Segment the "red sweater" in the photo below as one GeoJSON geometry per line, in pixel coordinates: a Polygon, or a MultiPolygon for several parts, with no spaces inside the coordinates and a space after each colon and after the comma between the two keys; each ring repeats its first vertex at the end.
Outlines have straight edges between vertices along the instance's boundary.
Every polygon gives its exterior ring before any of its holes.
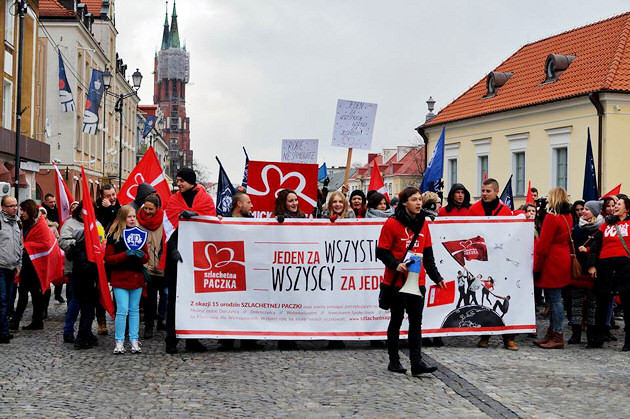
{"type": "Polygon", "coordinates": [[[469,208],[461,207],[462,208],[453,207],[449,213],[445,205],[444,207],[441,207],[438,213],[438,216],[442,217],[443,216],[468,216],[470,211],[469,208]]]}
{"type": "Polygon", "coordinates": [[[148,262],[149,258],[148,249],[146,245],[141,249],[144,253],[143,258],[130,257],[126,255],[126,248],[121,238],[119,242],[113,243],[109,240],[106,247],[104,260],[110,271],[110,279],[112,287],[132,290],[145,287],[145,277],[142,269],[144,264],[148,262]]]}
{"type": "MultiPolygon", "coordinates": [[[[495,210],[493,211],[491,216],[511,216],[512,212],[509,207],[508,207],[499,200],[499,204],[495,210]]],[[[484,209],[482,205],[482,200],[478,201],[470,207],[468,215],[473,216],[486,216],[484,209]]]]}
{"type": "MultiPolygon", "coordinates": [[[[602,243],[599,258],[602,259],[616,257],[629,257],[620,240],[617,236],[615,225],[610,225],[605,223],[601,225],[600,230],[602,233],[602,243]]],[[[630,237],[628,232],[630,225],[630,219],[628,219],[617,223],[623,239],[630,250],[630,237]]]]}

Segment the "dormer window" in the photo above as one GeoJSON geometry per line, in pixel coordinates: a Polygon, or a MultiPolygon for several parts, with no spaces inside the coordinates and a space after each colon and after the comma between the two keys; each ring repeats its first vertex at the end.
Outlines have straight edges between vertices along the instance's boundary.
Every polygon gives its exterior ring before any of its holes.
{"type": "Polygon", "coordinates": [[[498,72],[494,71],[489,73],[486,80],[487,94],[483,97],[490,98],[496,96],[498,89],[504,85],[513,75],[513,73],[507,72],[498,72]]]}
{"type": "Polygon", "coordinates": [[[546,78],[543,83],[548,83],[555,82],[560,76],[569,66],[576,57],[573,55],[569,55],[549,54],[546,60],[545,65],[545,72],[546,78]]]}

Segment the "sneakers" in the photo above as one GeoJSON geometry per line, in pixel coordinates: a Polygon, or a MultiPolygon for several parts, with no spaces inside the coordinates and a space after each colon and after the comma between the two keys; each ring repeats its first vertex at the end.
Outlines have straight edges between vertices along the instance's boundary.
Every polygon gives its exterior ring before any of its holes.
{"type": "Polygon", "coordinates": [[[135,354],[136,353],[141,353],[140,342],[137,340],[132,340],[131,343],[131,353],[135,354]]]}
{"type": "Polygon", "coordinates": [[[122,341],[116,341],[115,343],[115,347],[113,351],[114,354],[123,354],[125,353],[124,342],[122,341]]]}

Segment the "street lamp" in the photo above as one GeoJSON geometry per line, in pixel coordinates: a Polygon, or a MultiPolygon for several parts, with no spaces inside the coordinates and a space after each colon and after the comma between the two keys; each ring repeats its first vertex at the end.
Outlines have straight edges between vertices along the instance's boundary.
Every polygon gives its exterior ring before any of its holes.
{"type": "Polygon", "coordinates": [[[107,69],[103,76],[103,82],[106,94],[117,98],[115,106],[115,112],[119,113],[119,163],[118,172],[119,188],[122,188],[122,164],[123,142],[123,103],[126,98],[136,95],[140,86],[143,77],[138,68],[132,75],[133,91],[127,94],[120,93],[118,95],[109,91],[113,77],[107,69]]]}

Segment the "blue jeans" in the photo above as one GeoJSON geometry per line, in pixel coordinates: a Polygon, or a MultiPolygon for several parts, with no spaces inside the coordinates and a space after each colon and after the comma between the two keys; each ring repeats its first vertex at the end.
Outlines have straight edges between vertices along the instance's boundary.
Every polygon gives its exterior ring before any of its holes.
{"type": "Polygon", "coordinates": [[[11,311],[9,307],[14,285],[14,271],[6,269],[0,268],[0,336],[5,337],[9,336],[8,321],[8,314],[11,311]]]}
{"type": "Polygon", "coordinates": [[[545,298],[550,305],[550,310],[549,314],[550,318],[550,327],[553,332],[559,333],[563,333],[564,311],[562,297],[562,289],[544,289],[545,298]]]}
{"type": "Polygon", "coordinates": [[[115,322],[115,340],[124,342],[127,316],[129,316],[129,341],[138,340],[139,324],[139,306],[142,293],[142,288],[130,290],[114,287],[113,289],[116,301],[117,307],[115,322]]]}
{"type": "Polygon", "coordinates": [[[66,286],[66,291],[67,309],[63,331],[63,335],[74,335],[74,327],[79,314],[79,309],[80,307],[78,302],[74,295],[73,288],[73,280],[71,276],[66,286]]]}

